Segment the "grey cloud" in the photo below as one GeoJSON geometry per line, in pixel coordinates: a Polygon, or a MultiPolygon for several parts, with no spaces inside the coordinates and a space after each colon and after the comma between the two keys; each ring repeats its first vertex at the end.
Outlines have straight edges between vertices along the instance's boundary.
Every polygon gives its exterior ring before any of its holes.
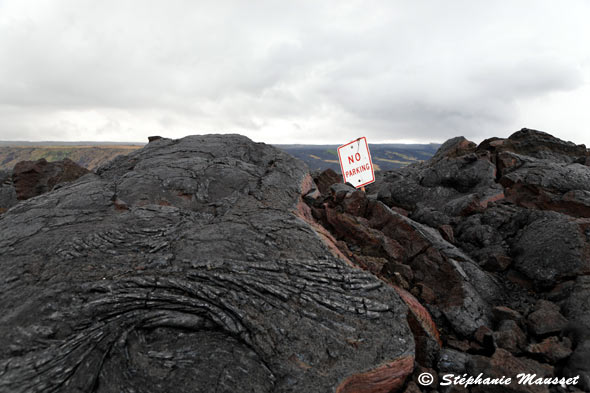
{"type": "MultiPolygon", "coordinates": [[[[280,141],[335,142],[362,132],[374,141],[404,139],[439,141],[460,134],[476,139],[507,132],[528,124],[518,124],[521,104],[555,93],[581,90],[588,75],[588,50],[571,40],[586,25],[576,18],[570,21],[551,19],[554,8],[532,2],[516,5],[486,4],[464,1],[437,4],[408,1],[363,3],[352,1],[321,3],[314,2],[236,1],[204,2],[182,1],[156,2],[147,1],[103,2],[65,0],[45,3],[12,0],[0,3],[0,113],[10,113],[0,125],[0,139],[15,138],[45,139],[44,134],[53,138],[143,140],[148,131],[179,137],[183,132],[218,131],[243,132],[259,140],[280,141]],[[521,16],[526,11],[531,19],[523,22],[521,16]]],[[[569,7],[589,10],[582,1],[569,7]]]]}

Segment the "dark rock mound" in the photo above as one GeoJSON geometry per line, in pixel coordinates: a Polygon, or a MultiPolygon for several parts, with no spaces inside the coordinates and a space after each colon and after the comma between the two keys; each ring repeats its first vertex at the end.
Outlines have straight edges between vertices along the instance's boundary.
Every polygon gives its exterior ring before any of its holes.
{"type": "Polygon", "coordinates": [[[552,287],[557,282],[584,274],[590,274],[590,242],[588,236],[588,232],[590,228],[590,219],[573,219],[567,216],[553,212],[545,212],[541,214],[534,214],[527,225],[520,231],[513,243],[512,252],[514,256],[514,267],[537,284],[547,287],[552,287]]]}
{"type": "Polygon", "coordinates": [[[461,136],[459,137],[451,138],[441,145],[431,160],[436,161],[444,157],[455,157],[463,155],[475,151],[476,144],[468,140],[465,137],[461,136]]]}
{"type": "Polygon", "coordinates": [[[491,161],[496,164],[498,171],[498,181],[504,188],[507,199],[521,206],[546,210],[553,210],[577,217],[590,217],[590,168],[588,164],[590,156],[589,150],[583,145],[576,145],[571,142],[566,142],[540,131],[523,129],[506,139],[495,138],[484,141],[478,147],[478,151],[491,153],[491,161]]]}
{"type": "Polygon", "coordinates": [[[146,147],[114,161],[72,183],[17,205],[0,218],[0,264],[2,270],[0,308],[3,316],[0,331],[0,392],[120,392],[125,391],[176,392],[267,392],[388,391],[401,387],[414,367],[414,341],[406,320],[408,308],[393,288],[369,273],[351,266],[332,244],[327,233],[312,222],[310,212],[301,197],[311,190],[312,181],[304,164],[272,147],[237,136],[212,135],[152,140],[146,147]]]}
{"type": "Polygon", "coordinates": [[[13,171],[13,181],[18,200],[25,200],[52,190],[58,185],[67,182],[75,180],[89,172],[89,171],[68,159],[52,162],[47,162],[44,158],[36,161],[22,161],[16,164],[13,171]]]}
{"type": "Polygon", "coordinates": [[[541,159],[547,159],[553,161],[573,162],[583,157],[589,156],[588,151],[584,145],[577,145],[571,142],[567,142],[557,138],[545,132],[524,128],[511,135],[501,149],[511,151],[520,154],[541,159]]]}
{"type": "Polygon", "coordinates": [[[342,176],[331,169],[326,169],[313,177],[314,181],[317,186],[320,193],[325,194],[329,193],[330,188],[333,184],[342,183],[342,176]]]}

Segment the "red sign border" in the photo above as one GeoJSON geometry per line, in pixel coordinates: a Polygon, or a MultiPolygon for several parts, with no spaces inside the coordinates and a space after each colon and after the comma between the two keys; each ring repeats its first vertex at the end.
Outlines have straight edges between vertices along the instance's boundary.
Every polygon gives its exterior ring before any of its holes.
{"type": "Polygon", "coordinates": [[[343,148],[362,139],[363,139],[366,145],[367,151],[368,152],[370,167],[371,165],[372,180],[369,181],[363,184],[357,186],[353,185],[356,188],[364,187],[364,186],[372,183],[375,182],[374,167],[372,163],[372,160],[371,155],[366,137],[362,137],[358,138],[344,145],[339,146],[337,150],[341,169],[341,173],[343,178],[343,182],[346,183],[345,173],[343,169],[341,155],[339,150],[343,148]]]}

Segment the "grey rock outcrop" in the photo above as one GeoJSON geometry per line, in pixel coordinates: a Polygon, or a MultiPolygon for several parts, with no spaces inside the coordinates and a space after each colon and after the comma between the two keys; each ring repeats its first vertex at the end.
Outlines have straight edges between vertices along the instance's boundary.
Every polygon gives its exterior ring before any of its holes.
{"type": "Polygon", "coordinates": [[[12,173],[7,171],[0,171],[0,214],[4,213],[7,210],[18,202],[16,192],[12,182],[12,173]]]}

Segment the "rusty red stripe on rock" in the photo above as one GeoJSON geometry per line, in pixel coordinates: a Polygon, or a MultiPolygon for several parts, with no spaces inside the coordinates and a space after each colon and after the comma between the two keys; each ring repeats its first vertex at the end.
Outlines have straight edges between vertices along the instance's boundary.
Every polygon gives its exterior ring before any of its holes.
{"type": "Polygon", "coordinates": [[[362,373],[352,375],[345,379],[336,389],[336,393],[390,393],[397,392],[403,385],[407,376],[413,372],[414,364],[414,356],[408,355],[397,359],[372,370],[362,373]]]}
{"type": "Polygon", "coordinates": [[[315,183],[314,183],[313,179],[309,173],[307,173],[302,180],[300,190],[300,194],[303,195],[307,194],[311,189],[315,187],[315,183]]]}
{"type": "Polygon", "coordinates": [[[488,207],[488,204],[494,202],[504,199],[505,197],[504,191],[499,191],[498,193],[494,195],[480,201],[480,204],[484,209],[488,207]]]}
{"type": "Polygon", "coordinates": [[[303,201],[302,196],[308,193],[314,186],[314,182],[311,176],[308,174],[302,179],[300,188],[301,193],[294,212],[296,216],[302,219],[311,226],[334,256],[341,259],[351,266],[357,266],[341,251],[337,245],[337,242],[330,232],[321,225],[313,218],[310,207],[303,201]]]}
{"type": "Polygon", "coordinates": [[[417,335],[416,328],[421,328],[427,335],[436,340],[440,347],[443,345],[437,328],[429,313],[426,309],[411,293],[396,285],[392,285],[397,292],[408,307],[410,315],[409,316],[408,321],[413,331],[414,335],[417,335]],[[413,326],[415,321],[420,326],[413,326]]]}

